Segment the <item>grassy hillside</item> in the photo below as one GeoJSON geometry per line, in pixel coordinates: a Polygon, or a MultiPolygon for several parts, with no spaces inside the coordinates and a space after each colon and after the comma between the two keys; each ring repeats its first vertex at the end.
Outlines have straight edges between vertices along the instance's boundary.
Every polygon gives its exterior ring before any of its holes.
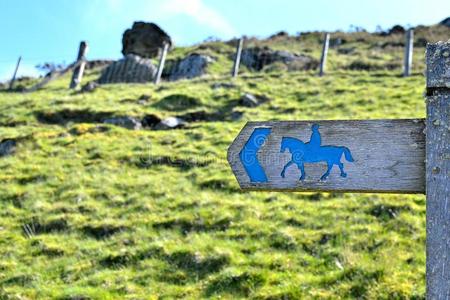
{"type": "MultiPolygon", "coordinates": [[[[204,51],[212,51],[222,63],[211,66],[210,75],[200,79],[152,85],[105,85],[90,93],[77,93],[67,90],[69,75],[54,82],[42,90],[28,94],[0,92],[0,140],[15,138],[19,142],[15,153],[0,159],[0,299],[169,299],[173,298],[272,299],[323,298],[423,299],[425,291],[425,196],[418,195],[240,192],[226,161],[226,149],[247,120],[359,119],[424,117],[422,61],[424,48],[417,49],[414,77],[402,78],[397,70],[354,71],[339,67],[358,59],[358,55],[339,55],[334,48],[330,55],[330,73],[321,79],[312,72],[285,72],[277,69],[259,73],[247,72],[229,86],[212,86],[218,83],[231,83],[227,75],[232,64],[227,55],[234,48],[221,42],[201,46],[204,51]],[[205,118],[178,130],[132,130],[100,123],[104,118],[114,116],[187,116],[194,111],[205,118]],[[239,99],[244,92],[266,95],[271,101],[256,108],[239,106],[239,99]]],[[[311,34],[304,44],[316,56],[320,50],[320,43],[311,34]]],[[[393,54],[374,56],[368,63],[388,64],[392,60],[398,62],[393,54]]],[[[85,80],[96,79],[100,70],[91,70],[85,80]]],[[[172,57],[194,50],[181,48],[171,53],[172,57]]],[[[368,46],[361,43],[356,52],[368,46]]],[[[272,48],[282,45],[273,40],[272,48]]]]}
{"type": "MultiPolygon", "coordinates": [[[[327,64],[327,71],[332,72],[347,70],[359,70],[372,71],[389,70],[401,73],[403,64],[405,35],[401,33],[384,36],[367,32],[332,32],[327,64]]],[[[311,56],[319,61],[321,53],[324,33],[320,32],[307,32],[296,36],[282,35],[275,35],[266,39],[247,38],[244,44],[244,48],[263,47],[268,47],[275,50],[286,50],[296,54],[311,56]]],[[[175,48],[168,56],[169,62],[166,69],[167,72],[171,66],[170,62],[183,57],[190,53],[194,52],[209,55],[217,60],[209,68],[209,74],[224,76],[229,74],[233,63],[231,59],[234,54],[237,43],[234,39],[225,43],[221,42],[207,42],[191,47],[175,48]]],[[[413,72],[422,73],[425,67],[424,58],[425,47],[427,42],[447,41],[450,36],[450,28],[443,25],[419,26],[414,29],[414,41],[413,72]]],[[[276,64],[265,68],[266,72],[287,70],[285,65],[276,64]]],[[[241,72],[248,72],[245,66],[241,66],[241,72]]]]}

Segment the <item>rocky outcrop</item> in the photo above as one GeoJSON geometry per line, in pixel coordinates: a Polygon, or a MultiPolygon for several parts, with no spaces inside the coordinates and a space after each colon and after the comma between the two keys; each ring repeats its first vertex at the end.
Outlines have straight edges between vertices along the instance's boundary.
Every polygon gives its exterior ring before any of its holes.
{"type": "Polygon", "coordinates": [[[134,54],[140,56],[144,58],[152,58],[157,57],[159,53],[164,44],[168,43],[171,47],[172,43],[170,36],[157,25],[153,23],[139,22],[135,22],[131,29],[126,30],[123,35],[122,42],[122,51],[123,55],[134,54]]]}
{"type": "Polygon", "coordinates": [[[98,83],[102,84],[109,83],[143,83],[152,81],[156,73],[157,69],[152,63],[150,59],[142,58],[136,55],[132,54],[128,54],[122,59],[115,62],[111,64],[103,70],[99,79],[98,83]]]}
{"type": "Polygon", "coordinates": [[[95,81],[91,81],[82,86],[82,87],[80,91],[82,93],[94,92],[93,91],[100,85],[95,81]]]}
{"type": "Polygon", "coordinates": [[[407,31],[406,30],[403,26],[399,25],[394,25],[394,26],[390,28],[390,29],[386,31],[382,31],[377,34],[384,37],[392,35],[403,34],[407,31]]]}
{"type": "MultiPolygon", "coordinates": [[[[177,129],[185,127],[188,123],[183,119],[179,117],[170,117],[163,119],[156,115],[152,114],[148,114],[143,117],[142,120],[131,116],[122,116],[107,118],[102,121],[102,123],[116,126],[132,130],[150,129],[153,130],[164,130],[177,129]]],[[[0,152],[2,149],[0,147],[0,152]]],[[[1,151],[0,154],[1,157],[1,151]]]]}
{"type": "Polygon", "coordinates": [[[140,121],[133,117],[123,116],[125,117],[118,117],[106,119],[102,122],[106,124],[111,124],[117,126],[123,127],[127,129],[134,130],[138,130],[142,128],[142,126],[141,121],[140,121]]]}
{"type": "Polygon", "coordinates": [[[258,47],[248,48],[242,51],[241,62],[244,65],[248,68],[253,70],[260,71],[266,66],[272,64],[276,62],[280,62],[287,65],[295,65],[295,70],[307,70],[316,68],[318,65],[318,61],[311,57],[304,55],[299,55],[286,51],[278,51],[272,50],[266,47],[262,48],[258,47]]]}
{"type": "Polygon", "coordinates": [[[206,67],[214,61],[211,57],[204,55],[194,53],[179,61],[176,62],[173,68],[170,73],[169,78],[172,81],[182,79],[188,79],[201,76],[206,72],[206,67]]]}
{"type": "Polygon", "coordinates": [[[6,139],[1,141],[0,142],[0,157],[10,155],[14,153],[16,148],[17,143],[16,140],[10,139],[6,139]]]}
{"type": "Polygon", "coordinates": [[[288,32],[284,31],[279,31],[279,32],[274,34],[269,37],[269,39],[284,38],[289,37],[289,36],[288,32]]]}
{"type": "Polygon", "coordinates": [[[153,127],[154,130],[161,130],[176,129],[185,127],[187,124],[183,119],[176,117],[169,117],[165,119],[164,119],[153,127]]]}
{"type": "Polygon", "coordinates": [[[219,82],[217,83],[213,83],[211,86],[212,89],[215,90],[223,88],[226,89],[230,89],[238,87],[233,83],[223,83],[219,82]]]}
{"type": "Polygon", "coordinates": [[[450,27],[450,17],[449,17],[445,19],[440,22],[439,24],[442,25],[449,27],[450,27]]]}
{"type": "MultiPolygon", "coordinates": [[[[112,83],[143,83],[153,81],[157,71],[157,67],[152,64],[150,58],[157,57],[165,43],[171,46],[172,42],[170,36],[154,23],[135,22],[132,28],[124,31],[122,43],[123,45],[122,52],[125,56],[123,59],[110,63],[102,72],[100,77],[97,82],[101,84],[112,83]]],[[[107,61],[92,61],[92,67],[104,65],[107,61]]]]}
{"type": "Polygon", "coordinates": [[[88,69],[102,68],[107,66],[114,62],[114,60],[105,60],[101,59],[103,60],[90,60],[86,62],[85,68],[88,69]]]}
{"type": "Polygon", "coordinates": [[[255,95],[248,93],[244,93],[246,94],[243,94],[239,101],[240,105],[247,107],[256,107],[260,105],[269,101],[271,100],[267,97],[263,95],[255,95]]]}
{"type": "Polygon", "coordinates": [[[388,31],[388,35],[397,34],[403,34],[407,31],[406,30],[403,26],[399,25],[395,25],[388,31]]]}
{"type": "Polygon", "coordinates": [[[150,114],[145,116],[142,120],[142,124],[145,128],[155,130],[166,130],[182,128],[186,126],[187,122],[183,119],[179,117],[170,117],[163,119],[162,119],[156,115],[152,114],[150,114]]]}
{"type": "Polygon", "coordinates": [[[142,122],[141,122],[144,128],[153,128],[163,120],[158,116],[154,114],[148,114],[143,117],[142,122]]]}

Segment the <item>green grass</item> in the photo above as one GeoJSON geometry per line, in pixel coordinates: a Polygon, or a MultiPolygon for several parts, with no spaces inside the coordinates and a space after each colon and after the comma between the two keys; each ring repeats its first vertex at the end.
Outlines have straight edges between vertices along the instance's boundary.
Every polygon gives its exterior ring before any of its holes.
{"type": "MultiPolygon", "coordinates": [[[[313,298],[424,299],[425,292],[425,197],[421,195],[241,192],[226,161],[226,149],[247,120],[363,119],[425,117],[424,78],[417,69],[413,77],[401,78],[398,70],[373,72],[338,70],[337,65],[348,63],[343,59],[322,79],[313,72],[279,72],[257,73],[247,72],[234,82],[235,88],[210,88],[213,83],[231,81],[225,75],[232,63],[227,58],[227,67],[217,66],[210,75],[199,79],[154,85],[105,85],[92,93],[81,94],[66,90],[70,75],[54,82],[42,90],[29,94],[0,92],[0,139],[21,138],[15,154],[0,159],[0,299],[120,299],[221,298],[286,299],[313,298]],[[128,115],[141,118],[147,114],[156,114],[161,117],[176,116],[198,111],[221,116],[223,120],[196,122],[184,129],[168,131],[130,130],[100,123],[103,117],[128,115]],[[245,92],[267,95],[272,100],[257,108],[245,108],[238,105],[239,96],[245,92]],[[242,111],[243,118],[235,122],[226,116],[242,111]],[[148,103],[138,104],[140,95],[150,95],[148,103]]],[[[94,79],[99,74],[97,69],[87,74],[86,80],[94,79]]],[[[231,46],[219,44],[218,48],[233,50],[231,46]]]]}

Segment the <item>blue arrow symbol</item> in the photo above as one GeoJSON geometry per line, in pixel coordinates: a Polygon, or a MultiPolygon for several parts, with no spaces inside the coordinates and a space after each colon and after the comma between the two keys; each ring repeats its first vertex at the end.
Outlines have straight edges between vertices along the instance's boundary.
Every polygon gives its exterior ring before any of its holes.
{"type": "Polygon", "coordinates": [[[241,163],[242,163],[249,177],[251,182],[267,182],[268,180],[263,168],[260,164],[257,157],[257,153],[271,132],[271,128],[256,128],[251,135],[247,142],[244,146],[239,155],[241,163]]]}

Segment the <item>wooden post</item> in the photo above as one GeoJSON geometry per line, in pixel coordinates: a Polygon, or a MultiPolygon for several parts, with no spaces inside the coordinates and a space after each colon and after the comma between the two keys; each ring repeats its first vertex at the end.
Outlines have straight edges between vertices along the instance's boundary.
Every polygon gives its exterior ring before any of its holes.
{"type": "Polygon", "coordinates": [[[238,41],[236,50],[236,54],[232,71],[232,77],[235,78],[238,76],[239,69],[241,57],[242,50],[243,46],[244,38],[240,38],[238,41]]]}
{"type": "Polygon", "coordinates": [[[12,90],[15,82],[17,73],[19,68],[19,66],[21,62],[22,57],[20,56],[18,59],[15,69],[14,73],[9,86],[9,90],[12,90]]]}
{"type": "Polygon", "coordinates": [[[450,77],[449,73],[450,67],[450,43],[439,42],[434,44],[428,44],[426,52],[427,74],[427,92],[426,153],[426,192],[427,196],[426,205],[426,231],[427,235],[426,252],[427,256],[426,269],[427,299],[450,299],[450,293],[450,77]]]}
{"type": "Polygon", "coordinates": [[[327,33],[325,35],[325,40],[324,40],[322,52],[320,64],[319,76],[323,76],[325,72],[326,62],[328,52],[330,35],[331,34],[327,33]]]}
{"type": "Polygon", "coordinates": [[[71,89],[75,89],[81,82],[83,75],[85,67],[86,61],[85,63],[85,58],[88,48],[88,44],[84,41],[83,40],[80,44],[77,58],[77,62],[80,62],[79,66],[74,69],[73,74],[71,81],[70,86],[71,89]]]}
{"type": "Polygon", "coordinates": [[[414,32],[413,29],[409,29],[406,34],[405,46],[404,65],[404,69],[403,76],[406,77],[410,76],[411,72],[412,65],[413,51],[414,32]]]}
{"type": "Polygon", "coordinates": [[[157,71],[154,81],[154,84],[159,84],[162,74],[166,58],[169,46],[169,44],[168,43],[164,43],[164,46],[163,46],[157,71]]]}

